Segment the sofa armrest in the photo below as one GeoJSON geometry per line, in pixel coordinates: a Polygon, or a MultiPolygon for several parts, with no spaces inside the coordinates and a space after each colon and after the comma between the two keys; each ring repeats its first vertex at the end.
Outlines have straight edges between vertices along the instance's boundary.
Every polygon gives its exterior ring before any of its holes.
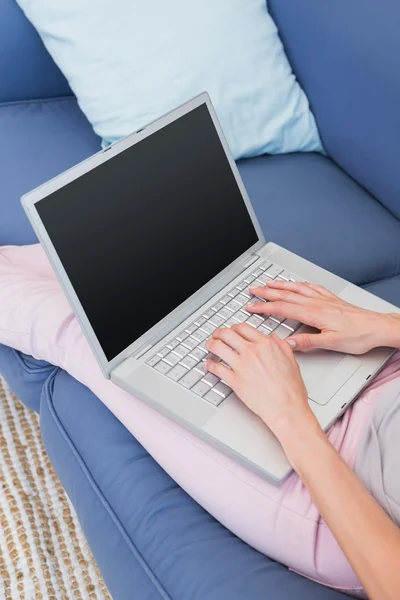
{"type": "Polygon", "coordinates": [[[66,80],[46,50],[39,36],[14,0],[0,0],[0,103],[33,99],[66,96],[73,94],[66,80]]]}

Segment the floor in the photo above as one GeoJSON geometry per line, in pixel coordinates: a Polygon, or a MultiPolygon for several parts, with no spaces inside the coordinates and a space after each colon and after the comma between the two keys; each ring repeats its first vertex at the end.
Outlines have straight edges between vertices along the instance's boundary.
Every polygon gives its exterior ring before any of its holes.
{"type": "Polygon", "coordinates": [[[0,379],[0,600],[112,600],[84,537],[74,510],[53,469],[42,442],[37,415],[25,407],[11,392],[4,381],[0,379]]]}

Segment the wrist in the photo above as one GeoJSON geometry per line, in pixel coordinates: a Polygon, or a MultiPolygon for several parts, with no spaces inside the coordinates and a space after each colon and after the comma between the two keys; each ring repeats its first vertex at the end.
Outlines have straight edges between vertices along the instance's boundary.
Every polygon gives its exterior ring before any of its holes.
{"type": "Polygon", "coordinates": [[[314,441],[318,441],[330,444],[325,434],[311,410],[310,409],[299,414],[291,413],[285,416],[275,423],[273,432],[281,444],[292,467],[299,473],[302,467],[303,461],[307,462],[310,448],[314,441]]]}
{"type": "Polygon", "coordinates": [[[400,348],[400,315],[393,313],[379,315],[380,319],[378,330],[375,335],[375,347],[382,346],[386,346],[396,348],[400,348]]]}

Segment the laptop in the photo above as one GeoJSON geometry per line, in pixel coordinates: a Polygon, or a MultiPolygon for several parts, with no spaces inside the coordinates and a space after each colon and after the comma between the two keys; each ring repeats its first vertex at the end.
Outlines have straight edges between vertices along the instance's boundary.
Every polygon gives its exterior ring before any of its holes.
{"type": "MultiPolygon", "coordinates": [[[[272,242],[265,239],[208,95],[204,93],[119,142],[107,148],[24,196],[22,203],[105,376],[122,388],[179,423],[261,476],[275,483],[282,482],[292,469],[279,442],[261,420],[246,408],[228,386],[205,369],[205,343],[215,328],[246,321],[267,336],[273,332],[282,339],[307,329],[303,324],[273,316],[252,316],[244,309],[250,298],[249,285],[263,285],[273,279],[317,282],[348,302],[380,312],[399,311],[395,307],[272,242]]],[[[377,348],[360,357],[325,351],[296,355],[308,392],[310,405],[323,429],[328,429],[358,395],[371,377],[379,371],[394,351],[387,348],[377,348]]],[[[275,238],[272,225],[269,237],[275,238]]]]}

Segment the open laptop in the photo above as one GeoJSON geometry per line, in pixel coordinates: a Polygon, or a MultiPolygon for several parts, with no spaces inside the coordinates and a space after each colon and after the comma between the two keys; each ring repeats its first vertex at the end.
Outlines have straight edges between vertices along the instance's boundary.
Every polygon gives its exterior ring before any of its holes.
{"type": "MultiPolygon", "coordinates": [[[[359,288],[271,242],[266,242],[208,96],[204,93],[134,134],[104,150],[21,198],[23,206],[48,256],[104,374],[118,385],[183,425],[262,476],[276,483],[283,480],[291,469],[280,444],[264,424],[248,410],[228,387],[205,369],[205,342],[215,328],[247,321],[267,336],[273,332],[283,339],[306,328],[299,323],[274,317],[252,316],[244,310],[250,298],[247,287],[274,279],[313,281],[320,284],[351,303],[382,312],[392,312],[398,309],[359,288]]],[[[325,351],[296,355],[306,384],[312,409],[325,430],[338,418],[390,356],[392,349],[380,348],[358,357],[325,351]]],[[[273,225],[267,233],[273,239],[273,225]]]]}

